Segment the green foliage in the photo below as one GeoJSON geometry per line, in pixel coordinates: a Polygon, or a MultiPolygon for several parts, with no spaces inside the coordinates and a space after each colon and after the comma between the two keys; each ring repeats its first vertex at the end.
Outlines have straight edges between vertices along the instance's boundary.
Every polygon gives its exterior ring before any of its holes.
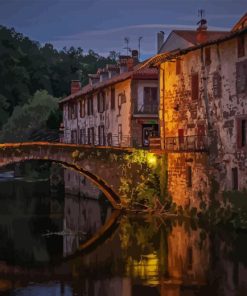
{"type": "Polygon", "coordinates": [[[2,129],[1,137],[0,138],[1,142],[10,142],[27,141],[31,135],[32,131],[42,128],[46,128],[47,124],[47,120],[50,118],[51,114],[58,113],[58,98],[55,98],[48,94],[47,91],[37,91],[27,104],[25,104],[22,106],[17,106],[14,111],[12,115],[4,125],[2,129]]]}
{"type": "MultiPolygon", "coordinates": [[[[28,103],[30,97],[34,95],[37,90],[45,90],[51,95],[55,97],[62,97],[70,94],[70,81],[74,79],[80,79],[83,85],[88,84],[88,73],[96,73],[97,69],[103,67],[107,64],[116,63],[116,59],[118,55],[116,52],[111,52],[109,56],[105,58],[100,56],[92,50],[87,53],[83,53],[83,49],[71,47],[70,49],[65,48],[59,51],[54,48],[52,44],[46,44],[42,46],[37,42],[33,41],[19,33],[16,32],[13,28],[9,29],[0,25],[0,119],[0,128],[6,121],[9,116],[13,113],[16,106],[22,106],[28,103]]],[[[54,118],[49,121],[49,126],[54,127],[54,118]]]]}

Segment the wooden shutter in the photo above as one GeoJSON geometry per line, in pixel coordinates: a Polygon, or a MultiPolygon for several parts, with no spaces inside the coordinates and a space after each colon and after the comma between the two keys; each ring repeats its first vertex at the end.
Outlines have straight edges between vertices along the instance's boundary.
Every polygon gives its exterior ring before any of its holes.
{"type": "Polygon", "coordinates": [[[191,77],[191,81],[192,95],[192,100],[198,100],[199,94],[199,82],[198,73],[193,73],[191,77]]]}

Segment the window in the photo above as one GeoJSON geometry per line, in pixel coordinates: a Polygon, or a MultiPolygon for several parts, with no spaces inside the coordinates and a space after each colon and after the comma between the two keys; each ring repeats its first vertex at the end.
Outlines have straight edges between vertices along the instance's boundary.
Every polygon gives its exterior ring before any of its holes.
{"type": "Polygon", "coordinates": [[[107,144],[108,146],[112,146],[112,133],[108,133],[107,136],[107,144]]]}
{"type": "Polygon", "coordinates": [[[198,100],[199,96],[199,82],[198,73],[193,73],[191,77],[191,82],[192,96],[192,100],[198,100]]]}
{"type": "Polygon", "coordinates": [[[244,61],[236,63],[236,90],[237,94],[238,94],[242,93],[247,92],[247,60],[244,60],[244,61]]]}
{"type": "Polygon", "coordinates": [[[237,120],[237,144],[238,148],[240,148],[247,147],[247,118],[241,118],[237,120]]]}
{"type": "Polygon", "coordinates": [[[191,166],[187,166],[186,170],[187,176],[187,186],[188,188],[192,187],[192,170],[191,166]]]}
{"type": "Polygon", "coordinates": [[[92,128],[88,128],[88,144],[94,145],[95,134],[94,133],[94,127],[90,127],[92,128]]]}
{"type": "Polygon", "coordinates": [[[98,125],[98,142],[100,146],[104,146],[105,144],[105,132],[104,125],[100,125],[99,127],[98,125]]]}
{"type": "Polygon", "coordinates": [[[232,168],[232,190],[238,190],[238,168],[234,167],[236,168],[232,168]]]}
{"type": "Polygon", "coordinates": [[[77,142],[77,130],[72,130],[71,133],[71,142],[72,144],[76,144],[77,142]]]}
{"type": "Polygon", "coordinates": [[[218,72],[214,72],[213,77],[213,93],[214,97],[218,97],[218,98],[222,96],[222,82],[220,74],[218,72]]]}
{"type": "Polygon", "coordinates": [[[142,109],[141,108],[142,113],[157,113],[158,111],[158,100],[157,91],[157,87],[144,87],[144,103],[142,109]]]}
{"type": "Polygon", "coordinates": [[[245,35],[242,35],[238,37],[237,42],[237,46],[238,56],[239,58],[245,56],[245,35]]]}
{"type": "Polygon", "coordinates": [[[80,102],[80,116],[81,118],[85,117],[85,101],[83,98],[80,102]]]}
{"type": "Polygon", "coordinates": [[[105,110],[105,92],[99,92],[97,96],[98,110],[99,113],[103,113],[105,110]]]}
{"type": "Polygon", "coordinates": [[[210,65],[211,63],[211,49],[212,48],[208,47],[206,48],[205,49],[205,65],[210,65]]]}
{"type": "Polygon", "coordinates": [[[122,124],[119,124],[118,127],[118,141],[119,145],[121,145],[122,139],[122,124]]]}
{"type": "Polygon", "coordinates": [[[89,97],[87,100],[87,114],[89,115],[93,115],[93,97],[89,97]]]}
{"type": "Polygon", "coordinates": [[[86,144],[86,129],[80,129],[80,144],[86,144]]]}
{"type": "Polygon", "coordinates": [[[111,109],[114,110],[115,108],[115,88],[111,88],[111,109]]]}
{"type": "Polygon", "coordinates": [[[68,119],[71,120],[76,119],[77,117],[77,104],[74,102],[70,103],[68,105],[68,119]]]}
{"type": "Polygon", "coordinates": [[[187,266],[188,270],[192,270],[193,264],[193,252],[192,247],[188,247],[187,250],[187,266]]]}
{"type": "Polygon", "coordinates": [[[176,75],[182,74],[181,73],[181,59],[178,58],[176,61],[176,75]]]}

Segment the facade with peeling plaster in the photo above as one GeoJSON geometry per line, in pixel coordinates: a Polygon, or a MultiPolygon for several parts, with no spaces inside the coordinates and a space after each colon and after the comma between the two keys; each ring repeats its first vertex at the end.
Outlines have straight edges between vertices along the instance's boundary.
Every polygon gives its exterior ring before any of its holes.
{"type": "Polygon", "coordinates": [[[64,139],[64,143],[73,143],[106,146],[137,147],[144,147],[149,146],[149,137],[158,132],[158,71],[155,69],[144,69],[139,71],[138,59],[133,55],[132,57],[126,56],[120,56],[119,65],[109,65],[104,69],[99,69],[97,73],[89,75],[90,83],[81,89],[79,82],[73,82],[71,95],[60,101],[63,111],[64,139]]]}
{"type": "Polygon", "coordinates": [[[228,34],[216,40],[205,42],[189,49],[181,50],[169,55],[159,56],[160,61],[154,61],[160,65],[160,116],[161,146],[168,154],[168,187],[176,202],[185,206],[198,206],[203,199],[208,200],[208,196],[219,191],[243,190],[247,189],[247,34],[246,21],[244,26],[240,26],[228,34]]]}

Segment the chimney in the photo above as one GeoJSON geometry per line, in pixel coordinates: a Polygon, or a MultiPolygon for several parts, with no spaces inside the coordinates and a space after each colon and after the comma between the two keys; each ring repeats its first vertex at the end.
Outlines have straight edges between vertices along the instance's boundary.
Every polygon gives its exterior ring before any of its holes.
{"type": "Polygon", "coordinates": [[[81,90],[81,82],[78,80],[72,80],[71,83],[71,94],[73,94],[81,90]]]}
{"type": "Polygon", "coordinates": [[[108,64],[107,63],[106,68],[108,72],[109,77],[110,79],[115,76],[119,74],[120,70],[119,66],[114,64],[108,64]]]}
{"type": "Polygon", "coordinates": [[[208,40],[207,27],[207,20],[205,19],[201,19],[197,24],[199,25],[197,29],[197,33],[196,37],[197,43],[201,44],[202,43],[206,42],[208,40]]]}
{"type": "Polygon", "coordinates": [[[157,33],[157,52],[158,54],[164,42],[164,38],[165,34],[163,31],[161,31],[157,33]]]}
{"type": "Polygon", "coordinates": [[[98,74],[100,78],[100,82],[102,82],[108,79],[109,78],[108,73],[108,71],[104,68],[102,69],[98,69],[97,74],[98,74]]]}
{"type": "Polygon", "coordinates": [[[119,62],[120,70],[120,74],[128,71],[128,60],[132,57],[128,56],[124,56],[123,55],[119,56],[119,62]]]}
{"type": "Polygon", "coordinates": [[[134,62],[134,65],[137,65],[139,62],[139,54],[138,50],[132,50],[132,58],[134,62]]]}
{"type": "Polygon", "coordinates": [[[91,86],[99,82],[100,80],[100,76],[97,74],[88,74],[89,79],[89,83],[91,86]]]}

